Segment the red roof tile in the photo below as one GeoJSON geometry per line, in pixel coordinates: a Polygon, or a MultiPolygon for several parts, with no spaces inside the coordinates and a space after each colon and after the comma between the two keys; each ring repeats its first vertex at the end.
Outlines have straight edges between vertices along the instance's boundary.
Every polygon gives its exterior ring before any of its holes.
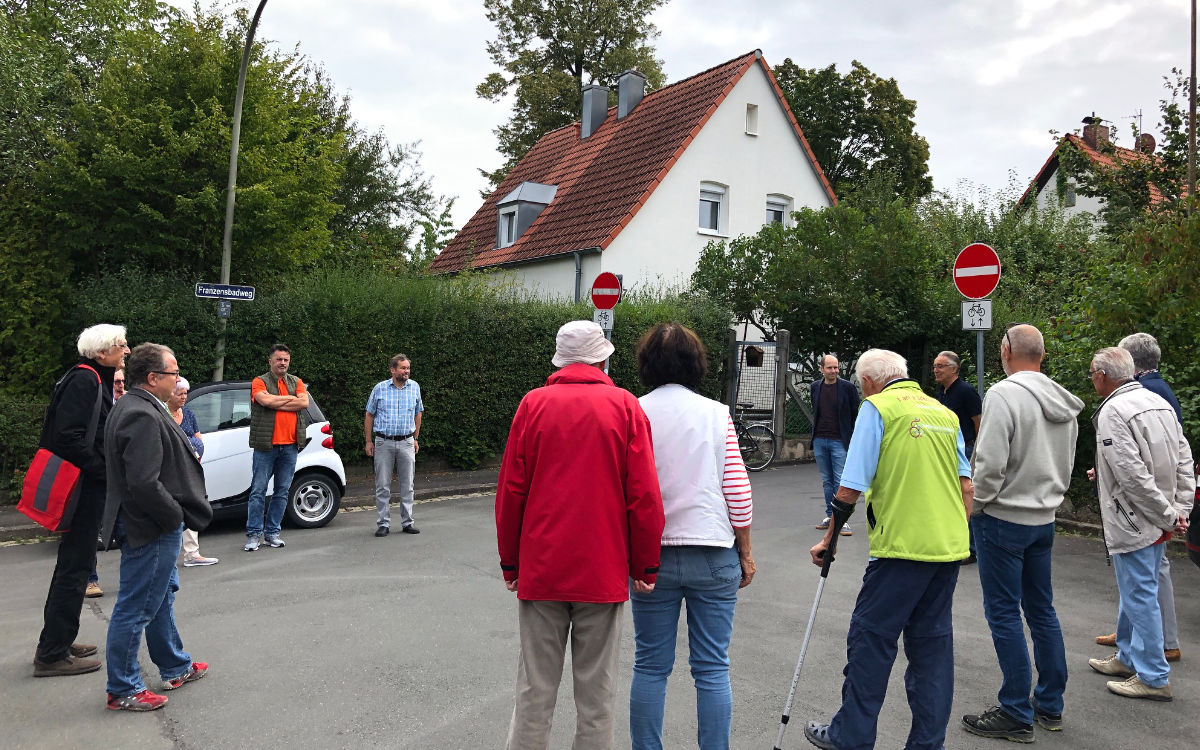
{"type": "Polygon", "coordinates": [[[590,137],[581,141],[579,122],[543,135],[429,267],[436,274],[545,258],[587,248],[606,248],[632,219],[738,81],[756,62],[766,72],[828,196],[836,203],[836,198],[759,51],[755,51],[645,95],[631,114],[617,122],[613,107],[601,127],[590,137]],[[557,186],[555,198],[513,246],[496,248],[497,202],[527,180],[557,186]]]}

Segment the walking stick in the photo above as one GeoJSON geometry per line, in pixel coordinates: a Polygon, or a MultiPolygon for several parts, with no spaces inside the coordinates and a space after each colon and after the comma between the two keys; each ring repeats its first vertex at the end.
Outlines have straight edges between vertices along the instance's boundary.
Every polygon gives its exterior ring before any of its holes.
{"type": "Polygon", "coordinates": [[[854,505],[847,506],[835,499],[833,514],[831,518],[831,528],[835,530],[831,541],[823,556],[823,562],[813,604],[803,638],[795,671],[782,716],[774,750],[781,750],[784,736],[789,720],[797,687],[823,590],[831,565],[834,560],[834,554],[841,528],[853,512],[854,505]]]}

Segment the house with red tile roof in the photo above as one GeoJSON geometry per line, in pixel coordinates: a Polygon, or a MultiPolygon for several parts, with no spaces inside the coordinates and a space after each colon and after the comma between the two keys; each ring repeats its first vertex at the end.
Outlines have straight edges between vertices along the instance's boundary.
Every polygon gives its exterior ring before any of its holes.
{"type": "Polygon", "coordinates": [[[621,275],[625,290],[682,288],[688,281],[707,242],[755,233],[767,222],[790,222],[792,212],[802,207],[829,207],[837,201],[761,52],[757,50],[652,92],[644,92],[644,77],[632,70],[620,76],[616,107],[609,107],[607,87],[585,86],[581,121],[548,133],[536,143],[430,266],[433,273],[454,273],[469,269],[499,269],[531,294],[543,298],[584,300],[595,276],[606,271],[621,275]]]}
{"type": "MultiPolygon", "coordinates": [[[[1063,147],[1077,149],[1096,169],[1116,169],[1123,164],[1142,163],[1159,158],[1154,155],[1154,139],[1146,133],[1139,137],[1138,148],[1130,149],[1118,146],[1111,142],[1110,128],[1094,115],[1083,119],[1084,126],[1082,135],[1068,134],[1061,139],[1058,146],[1045,163],[1018,202],[1018,206],[1032,205],[1033,200],[1040,210],[1052,207],[1061,209],[1069,216],[1086,212],[1097,218],[1103,206],[1103,199],[1077,194],[1075,185],[1068,176],[1059,190],[1060,151],[1063,147]]],[[[1151,183],[1149,187],[1151,205],[1156,205],[1166,200],[1157,186],[1151,183]]]]}

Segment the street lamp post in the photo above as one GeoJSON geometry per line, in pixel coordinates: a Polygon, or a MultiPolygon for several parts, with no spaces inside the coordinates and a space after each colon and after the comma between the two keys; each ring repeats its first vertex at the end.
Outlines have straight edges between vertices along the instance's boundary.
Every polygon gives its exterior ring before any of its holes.
{"type": "MultiPolygon", "coordinates": [[[[230,282],[231,252],[238,152],[239,148],[243,98],[248,66],[256,29],[267,0],[260,0],[249,27],[247,38],[240,66],[233,110],[231,147],[223,238],[223,247],[220,277],[220,284],[227,286],[230,282]]],[[[227,319],[222,316],[219,320],[219,332],[213,381],[223,381],[227,319]]]]}

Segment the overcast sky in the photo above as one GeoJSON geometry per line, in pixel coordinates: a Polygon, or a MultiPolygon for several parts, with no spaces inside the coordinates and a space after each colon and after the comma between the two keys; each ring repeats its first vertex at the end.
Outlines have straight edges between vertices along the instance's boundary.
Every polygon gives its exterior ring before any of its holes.
{"type": "MultiPolygon", "coordinates": [[[[930,168],[937,191],[1003,189],[1013,173],[1023,188],[1052,152],[1051,128],[1066,133],[1079,128],[1082,117],[1094,111],[1120,128],[1118,142],[1130,146],[1130,119],[1141,109],[1145,129],[1156,133],[1163,78],[1173,66],[1188,69],[1189,3],[1185,0],[905,0],[737,0],[672,0],[652,18],[661,33],[655,45],[670,83],[757,48],[771,65],[789,57],[803,67],[824,67],[835,62],[843,72],[855,58],[879,75],[896,78],[904,95],[917,101],[916,128],[930,143],[930,168]]],[[[479,0],[269,0],[258,33],[288,51],[298,44],[301,51],[325,66],[339,90],[352,95],[351,113],[368,130],[382,129],[393,143],[421,140],[423,166],[440,195],[457,196],[453,221],[460,228],[478,208],[485,181],[476,170],[500,165],[492,129],[508,118],[509,106],[476,98],[474,88],[492,68],[484,47],[494,33],[479,0]]],[[[227,0],[222,7],[257,6],[257,0],[227,0]]],[[[169,0],[170,4],[190,9],[192,0],[169,0]]]]}

